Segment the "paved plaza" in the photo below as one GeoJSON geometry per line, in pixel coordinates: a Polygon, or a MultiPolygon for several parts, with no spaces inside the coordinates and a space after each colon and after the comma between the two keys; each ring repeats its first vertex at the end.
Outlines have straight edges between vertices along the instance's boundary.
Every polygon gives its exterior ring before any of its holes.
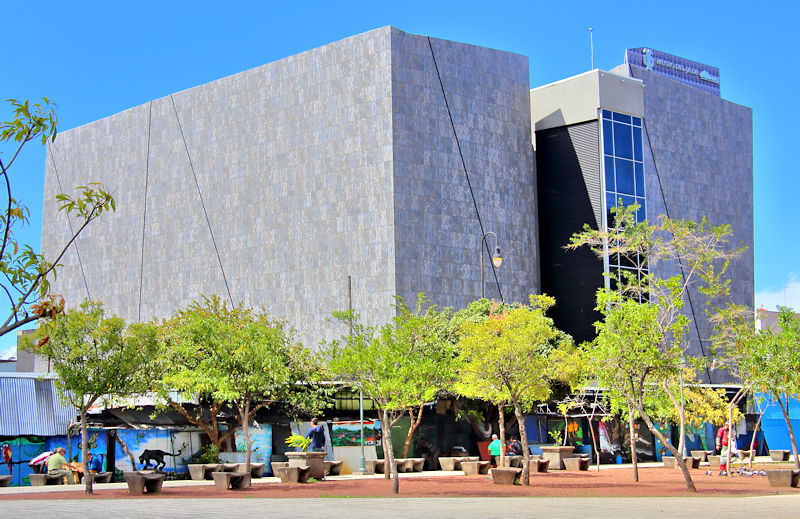
{"type": "Polygon", "coordinates": [[[31,500],[0,501],[0,516],[9,518],[26,517],[72,517],[103,518],[112,517],[116,519],[150,517],[183,518],[212,517],[248,517],[271,518],[304,517],[363,519],[451,518],[455,519],[520,517],[529,518],[550,517],[587,519],[681,517],[723,518],[744,517],[797,518],[800,513],[800,495],[769,496],[733,498],[723,497],[619,498],[327,498],[305,499],[257,499],[239,498],[217,499],[151,499],[31,500]]]}

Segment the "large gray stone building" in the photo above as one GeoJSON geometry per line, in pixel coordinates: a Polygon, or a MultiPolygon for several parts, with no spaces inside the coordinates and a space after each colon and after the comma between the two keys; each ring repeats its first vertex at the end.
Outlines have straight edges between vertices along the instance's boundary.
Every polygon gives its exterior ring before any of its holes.
{"type": "MultiPolygon", "coordinates": [[[[110,310],[132,321],[168,316],[202,294],[217,294],[235,303],[262,306],[295,326],[309,345],[343,332],[328,320],[332,311],[347,307],[347,275],[353,276],[353,307],[373,324],[390,319],[394,293],[412,301],[416,292],[426,292],[436,304],[459,307],[481,295],[480,253],[486,258],[486,296],[522,302],[541,289],[559,299],[553,315],[559,325],[580,339],[590,337],[594,291],[602,284],[603,263],[582,253],[565,253],[561,247],[582,224],[605,225],[608,207],[618,196],[641,203],[648,219],[669,211],[669,216],[730,223],[749,251],[733,268],[735,297],[740,303],[753,304],[752,111],[719,98],[719,70],[644,49],[629,49],[625,65],[610,72],[596,70],[530,91],[527,57],[413,34],[385,27],[159,99],[61,134],[47,152],[43,250],[51,254],[68,232],[68,221],[55,208],[56,193],[89,180],[106,183],[116,195],[118,212],[102,217],[81,235],[67,257],[54,288],[73,304],[85,296],[103,300],[110,310]],[[482,234],[496,232],[504,260],[500,269],[491,268],[491,241],[480,251],[482,234]]],[[[697,336],[707,337],[708,326],[699,307],[697,336]]]]}
{"type": "MultiPolygon", "coordinates": [[[[480,232],[495,231],[506,260],[496,274],[505,300],[522,300],[539,289],[534,171],[531,143],[528,59],[521,55],[410,34],[385,27],[162,98],[61,134],[47,152],[42,247],[50,255],[69,232],[68,222],[56,206],[55,194],[88,181],[102,182],[115,194],[117,210],[89,226],[65,258],[54,289],[74,305],[85,296],[104,301],[107,309],[131,321],[166,317],[204,293],[264,308],[294,325],[310,345],[344,331],[328,321],[333,311],[348,307],[347,276],[352,276],[353,307],[372,323],[390,319],[394,293],[413,301],[417,292],[426,292],[438,304],[458,307],[480,296],[480,232]],[[466,164],[465,175],[453,126],[466,164]]],[[[499,295],[489,261],[486,274],[487,297],[499,295]]]]}

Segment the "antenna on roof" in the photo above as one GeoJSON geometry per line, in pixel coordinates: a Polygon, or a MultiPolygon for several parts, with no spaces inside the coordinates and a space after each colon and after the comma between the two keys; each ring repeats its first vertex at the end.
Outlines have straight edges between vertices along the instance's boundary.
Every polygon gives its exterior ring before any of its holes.
{"type": "Polygon", "coordinates": [[[594,63],[593,42],[593,30],[590,26],[589,30],[590,36],[590,42],[591,62],[591,69],[589,70],[594,70],[594,63]]]}

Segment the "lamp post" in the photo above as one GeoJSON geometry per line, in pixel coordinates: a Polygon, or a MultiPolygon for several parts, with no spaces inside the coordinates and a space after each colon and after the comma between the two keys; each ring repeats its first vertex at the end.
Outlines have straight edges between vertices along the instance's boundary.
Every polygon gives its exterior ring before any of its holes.
{"type": "Polygon", "coordinates": [[[479,249],[481,264],[481,273],[480,277],[481,289],[481,297],[485,299],[484,269],[484,245],[486,242],[486,237],[490,235],[494,237],[495,243],[494,253],[492,256],[492,263],[495,268],[499,268],[503,261],[500,250],[498,239],[495,233],[491,232],[487,232],[483,234],[480,242],[479,249]]]}

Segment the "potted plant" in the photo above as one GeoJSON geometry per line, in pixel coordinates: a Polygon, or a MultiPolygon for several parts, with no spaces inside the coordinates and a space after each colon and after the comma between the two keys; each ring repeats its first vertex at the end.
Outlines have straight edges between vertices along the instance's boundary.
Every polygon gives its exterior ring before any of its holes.
{"type": "Polygon", "coordinates": [[[311,439],[298,434],[291,434],[285,441],[286,444],[297,449],[295,452],[285,452],[290,467],[294,466],[303,467],[305,466],[312,467],[308,476],[320,480],[324,479],[325,473],[324,458],[327,453],[323,451],[317,452],[309,452],[308,450],[311,443],[311,439]]]}

